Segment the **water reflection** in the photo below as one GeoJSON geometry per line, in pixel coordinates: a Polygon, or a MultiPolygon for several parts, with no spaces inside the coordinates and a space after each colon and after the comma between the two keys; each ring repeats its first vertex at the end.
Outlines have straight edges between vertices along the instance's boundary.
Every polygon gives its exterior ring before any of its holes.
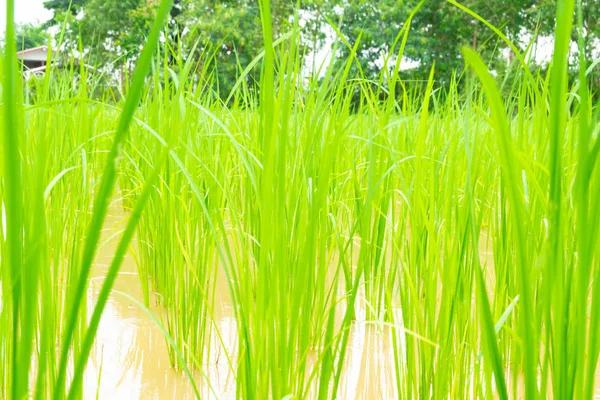
{"type": "MultiPolygon", "coordinates": [[[[185,374],[170,367],[167,344],[160,329],[143,310],[119,293],[113,292],[108,302],[100,324],[95,345],[84,379],[85,399],[179,399],[184,400],[196,398],[192,384],[185,374]]],[[[359,319],[353,326],[341,381],[339,397],[345,399],[368,399],[397,398],[392,340],[389,328],[365,323],[365,306],[359,297],[357,315],[359,319]]],[[[226,355],[236,355],[236,328],[231,307],[227,301],[227,293],[223,293],[224,306],[216,308],[215,320],[223,342],[213,335],[210,358],[203,373],[194,372],[194,379],[203,398],[235,399],[235,380],[226,355]]],[[[98,295],[118,238],[115,232],[123,227],[124,217],[117,212],[107,220],[106,243],[99,255],[90,286],[88,304],[90,313],[98,295]]],[[[143,296],[134,258],[128,254],[115,285],[115,290],[124,292],[141,301],[143,296]]],[[[150,310],[159,317],[160,311],[155,307],[150,310]]],[[[226,285],[221,285],[222,292],[228,290],[226,285]]]]}
{"type": "MultiPolygon", "coordinates": [[[[160,329],[147,313],[118,292],[124,292],[140,301],[144,298],[133,255],[127,254],[100,322],[96,340],[84,378],[84,398],[89,399],[179,399],[184,400],[196,398],[193,386],[183,371],[177,371],[170,367],[167,343],[160,329]]],[[[212,394],[208,385],[201,383],[207,381],[200,372],[194,372],[194,379],[203,398],[214,398],[225,399],[234,398],[235,384],[227,358],[223,356],[223,346],[215,342],[209,365],[204,365],[204,372],[216,394],[212,394]]],[[[121,228],[125,220],[123,214],[117,211],[121,208],[117,206],[112,209],[112,214],[107,218],[106,229],[103,236],[106,241],[98,256],[88,294],[88,312],[91,314],[117,243],[118,235],[113,234],[121,228]]],[[[219,313],[217,325],[226,346],[232,349],[236,335],[234,320],[225,309],[219,313]]],[[[160,319],[160,311],[154,305],[157,301],[151,301],[151,312],[160,319]]]]}

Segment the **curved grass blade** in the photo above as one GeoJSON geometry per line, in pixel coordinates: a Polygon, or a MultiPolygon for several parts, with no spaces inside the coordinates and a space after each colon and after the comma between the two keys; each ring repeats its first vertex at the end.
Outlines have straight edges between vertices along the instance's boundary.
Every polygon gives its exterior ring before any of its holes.
{"type": "MultiPolygon", "coordinates": [[[[508,200],[511,208],[511,213],[515,236],[514,241],[519,287],[522,294],[521,323],[521,335],[524,343],[523,350],[523,359],[525,375],[526,399],[533,399],[537,397],[537,383],[536,368],[537,352],[535,347],[537,343],[535,316],[531,294],[530,273],[527,262],[526,249],[526,236],[523,224],[525,213],[523,198],[520,192],[520,177],[511,136],[508,122],[505,110],[497,84],[478,54],[468,47],[463,47],[463,54],[467,63],[478,77],[487,96],[491,114],[491,122],[496,133],[501,162],[501,168],[506,176],[508,200]]],[[[492,330],[488,333],[495,335],[492,324],[492,330]]],[[[494,346],[498,346],[494,340],[494,346]]]]}
{"type": "Polygon", "coordinates": [[[81,306],[81,300],[84,296],[92,263],[96,253],[98,243],[110,200],[116,181],[116,168],[120,149],[126,137],[145,84],[145,78],[151,68],[152,58],[159,40],[160,33],[166,21],[174,0],[162,0],[153,25],[136,67],[129,92],[126,98],[110,153],[109,153],[97,196],[95,201],[93,214],[85,244],[81,264],[81,273],[78,280],[75,295],[75,302],[71,305],[63,341],[57,380],[54,390],[54,398],[59,399],[63,398],[68,360],[71,345],[81,306]]]}
{"type": "MultiPolygon", "coordinates": [[[[188,367],[182,354],[172,337],[169,334],[167,330],[151,311],[140,302],[140,301],[128,294],[120,291],[115,291],[113,292],[121,295],[125,297],[136,305],[146,313],[158,327],[161,331],[169,344],[174,350],[177,356],[181,362],[186,375],[190,380],[194,391],[198,399],[200,399],[199,391],[195,383],[193,375],[191,371],[188,367]]],[[[210,388],[212,392],[216,397],[216,393],[209,380],[207,376],[203,373],[210,388]]]]}
{"type": "Polygon", "coordinates": [[[159,174],[160,167],[164,162],[169,150],[165,150],[165,154],[160,162],[155,168],[152,174],[146,183],[142,192],[129,219],[126,227],[121,238],[103,284],[94,309],[93,314],[86,332],[81,351],[76,362],[76,366],[71,387],[69,391],[68,399],[76,399],[80,394],[81,384],[83,375],[102,315],[117,276],[138,224],[159,174]]]}

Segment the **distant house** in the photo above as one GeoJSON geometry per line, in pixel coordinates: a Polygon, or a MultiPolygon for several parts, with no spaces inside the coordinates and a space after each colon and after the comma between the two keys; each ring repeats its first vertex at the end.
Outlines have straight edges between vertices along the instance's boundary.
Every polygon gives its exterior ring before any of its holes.
{"type": "Polygon", "coordinates": [[[46,64],[48,53],[48,46],[41,46],[33,48],[24,50],[17,52],[17,57],[20,61],[24,68],[24,72],[26,75],[37,74],[43,74],[46,70],[46,64]]]}

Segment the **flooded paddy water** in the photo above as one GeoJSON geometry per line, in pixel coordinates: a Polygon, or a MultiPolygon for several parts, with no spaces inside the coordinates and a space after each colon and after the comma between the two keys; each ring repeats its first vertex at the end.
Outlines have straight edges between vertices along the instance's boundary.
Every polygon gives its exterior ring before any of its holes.
{"type": "MultiPolygon", "coordinates": [[[[184,372],[173,369],[170,365],[165,336],[157,324],[147,312],[123,293],[143,303],[143,294],[135,258],[130,250],[126,257],[102,317],[93,351],[84,377],[84,398],[89,399],[196,399],[192,382],[184,372]]],[[[346,361],[339,392],[342,399],[380,399],[397,397],[390,329],[364,322],[364,304],[359,306],[358,321],[353,324],[346,361]]],[[[224,347],[215,339],[209,362],[203,366],[203,371],[193,371],[194,379],[202,398],[235,399],[236,385],[234,373],[227,360],[225,352],[235,358],[237,331],[226,283],[217,284],[220,305],[215,308],[215,321],[225,345],[224,347]]],[[[119,238],[118,232],[123,227],[126,217],[119,206],[113,206],[105,224],[104,243],[96,262],[88,291],[88,306],[91,313],[119,238]]],[[[150,311],[160,321],[160,311],[155,297],[151,296],[150,311]]]]}
{"type": "MultiPolygon", "coordinates": [[[[161,321],[161,311],[155,295],[151,296],[150,310],[145,310],[124,294],[130,296],[143,303],[143,293],[134,256],[131,250],[126,257],[103,315],[94,347],[84,378],[84,398],[89,399],[196,399],[195,389],[185,372],[171,367],[167,348],[168,344],[161,329],[148,312],[161,321]]],[[[398,398],[391,336],[388,329],[365,321],[365,304],[358,299],[357,321],[353,324],[346,361],[339,392],[339,399],[385,399],[398,398]]],[[[202,398],[235,399],[236,390],[235,373],[227,360],[226,353],[235,359],[237,331],[227,286],[221,273],[217,296],[219,305],[215,309],[215,321],[225,346],[214,338],[209,362],[203,365],[203,371],[193,371],[194,381],[202,398]]],[[[96,262],[88,293],[88,306],[91,313],[117,243],[118,233],[127,217],[119,205],[112,208],[104,233],[104,244],[96,262]]],[[[493,269],[493,253],[489,238],[483,234],[479,249],[482,263],[493,269]]],[[[596,389],[595,398],[600,399],[600,389],[596,389]]],[[[489,283],[491,288],[493,274],[489,273],[489,283]]],[[[600,372],[595,378],[600,384],[600,372]]]]}

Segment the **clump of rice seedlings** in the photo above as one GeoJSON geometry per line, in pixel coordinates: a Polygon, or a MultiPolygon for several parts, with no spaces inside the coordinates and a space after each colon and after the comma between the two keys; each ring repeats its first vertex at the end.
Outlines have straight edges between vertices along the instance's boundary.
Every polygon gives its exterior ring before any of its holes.
{"type": "Polygon", "coordinates": [[[88,98],[84,75],[80,75],[80,91],[75,93],[70,89],[76,75],[73,69],[66,73],[71,79],[51,80],[52,70],[36,88],[35,104],[26,106],[20,90],[22,83],[17,65],[14,37],[14,0],[7,1],[7,21],[5,57],[2,64],[4,101],[3,106],[2,197],[3,211],[1,255],[2,283],[0,341],[3,398],[20,399],[31,396],[37,398],[81,398],[82,376],[103,307],[144,205],[144,195],[138,202],[127,227],[89,324],[85,316],[87,283],[103,223],[114,187],[116,163],[122,140],[126,135],[163,22],[170,7],[169,1],[163,1],[154,27],[136,73],[114,137],[109,131],[95,135],[103,117],[110,117],[110,126],[115,119],[111,114],[101,114],[88,98]]]}
{"type": "MultiPolygon", "coordinates": [[[[237,368],[238,397],[247,398],[257,393],[272,397],[337,397],[345,369],[349,334],[356,324],[375,320],[391,329],[397,391],[399,397],[514,397],[523,391],[530,397],[574,393],[584,381],[588,397],[593,391],[593,374],[580,367],[581,347],[561,347],[567,370],[552,358],[557,314],[564,320],[571,309],[578,310],[568,324],[581,335],[595,322],[582,317],[590,298],[587,289],[595,255],[595,221],[584,235],[575,219],[593,203],[590,189],[598,184],[593,173],[597,149],[589,125],[594,115],[585,83],[577,84],[583,108],[548,112],[554,96],[563,96],[571,106],[577,99],[557,90],[552,80],[530,74],[523,63],[514,67],[521,70],[504,103],[483,65],[472,52],[465,56],[483,84],[480,92],[476,78],[458,74],[444,93],[435,89],[435,68],[425,88],[405,90],[398,69],[391,69],[375,86],[349,74],[352,56],[342,68],[329,68],[322,82],[305,86],[300,77],[294,31],[277,44],[271,40],[268,2],[262,5],[266,48],[262,55],[263,73],[258,98],[242,83],[230,97],[243,100],[228,107],[193,91],[159,104],[151,115],[172,115],[169,108],[179,104],[189,122],[183,124],[174,162],[153,195],[150,205],[171,215],[169,223],[159,223],[157,210],[146,218],[140,260],[160,298],[190,298],[195,315],[185,318],[166,302],[165,319],[190,363],[203,366],[207,342],[194,339],[190,326],[210,331],[214,325],[216,268],[224,270],[237,324],[238,346],[230,356],[237,368]],[[549,114],[564,113],[565,133],[560,145],[560,182],[561,198],[571,199],[573,188],[581,191],[569,201],[560,200],[560,227],[557,239],[552,238],[549,170],[549,114]],[[553,275],[544,265],[554,266],[551,240],[561,241],[565,255],[563,298],[559,307],[552,295],[553,275]],[[400,91],[382,102],[379,90],[386,85],[400,91]],[[575,145],[581,138],[581,123],[586,134],[586,151],[575,145]],[[159,257],[173,261],[182,268],[168,269],[159,257]],[[556,384],[559,375],[573,384],[566,388],[556,384]],[[361,102],[352,103],[357,91],[361,102]],[[571,271],[589,271],[580,276],[571,271]]],[[[144,176],[143,167],[154,150],[146,149],[149,153],[139,157],[136,174],[144,176]]],[[[399,33],[397,44],[400,55],[408,30],[399,33]]],[[[579,341],[597,352],[591,336],[579,341]]],[[[560,334],[570,344],[568,331],[560,334]]],[[[597,221],[593,211],[586,219],[597,221]]]]}

